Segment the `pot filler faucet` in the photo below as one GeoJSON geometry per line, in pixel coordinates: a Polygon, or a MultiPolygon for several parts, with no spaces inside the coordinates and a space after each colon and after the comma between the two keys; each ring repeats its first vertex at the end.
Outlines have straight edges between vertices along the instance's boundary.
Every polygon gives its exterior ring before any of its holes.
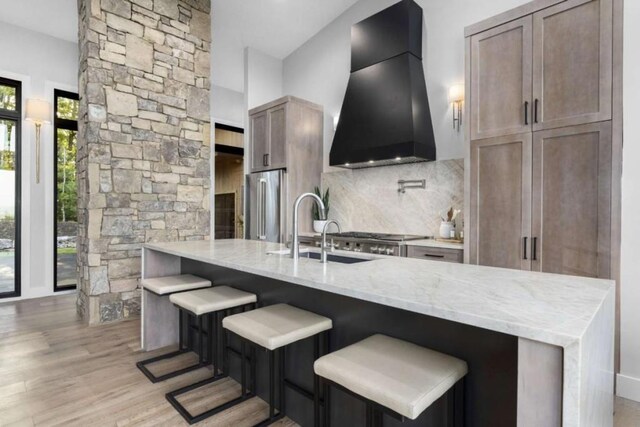
{"type": "Polygon", "coordinates": [[[341,232],[341,228],[339,224],[336,220],[328,220],[323,228],[322,235],[321,258],[321,263],[327,263],[328,259],[328,253],[329,249],[332,253],[334,249],[333,240],[331,238],[331,244],[327,246],[327,232],[328,228],[331,224],[335,224],[337,228],[339,233],[341,232]]]}
{"type": "Polygon", "coordinates": [[[326,209],[324,203],[320,197],[313,193],[302,193],[295,201],[293,211],[293,224],[292,231],[293,235],[292,238],[291,257],[295,260],[299,260],[299,245],[298,222],[298,214],[299,206],[305,198],[310,197],[314,199],[319,208],[320,219],[325,221],[326,217],[326,209]]]}

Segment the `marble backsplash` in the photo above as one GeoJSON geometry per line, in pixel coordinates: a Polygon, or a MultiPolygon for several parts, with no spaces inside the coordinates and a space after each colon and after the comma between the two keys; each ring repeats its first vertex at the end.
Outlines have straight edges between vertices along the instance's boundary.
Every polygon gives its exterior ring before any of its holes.
{"type": "MultiPolygon", "coordinates": [[[[360,231],[428,235],[437,235],[440,224],[440,212],[452,207],[463,210],[464,201],[464,159],[455,159],[432,162],[341,171],[324,173],[322,177],[323,189],[330,188],[330,207],[329,218],[337,220],[341,224],[343,231],[360,231]],[[407,189],[405,194],[398,192],[398,180],[417,180],[426,179],[426,189],[407,189]]],[[[457,226],[459,230],[462,225],[462,214],[460,214],[457,226]]]]}

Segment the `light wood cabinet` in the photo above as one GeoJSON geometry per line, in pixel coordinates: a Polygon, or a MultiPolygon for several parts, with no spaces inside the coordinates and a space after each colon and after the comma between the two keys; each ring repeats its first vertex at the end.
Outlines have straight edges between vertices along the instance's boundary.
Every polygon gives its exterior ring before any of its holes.
{"type": "Polygon", "coordinates": [[[534,131],[602,121],[611,120],[612,76],[612,0],[570,0],[538,12],[533,15],[533,65],[534,131]]]}
{"type": "Polygon", "coordinates": [[[427,260],[448,262],[455,263],[463,263],[463,249],[455,249],[431,247],[412,245],[407,245],[407,258],[413,258],[427,260]]]}
{"type": "Polygon", "coordinates": [[[569,0],[470,36],[470,126],[471,140],[611,120],[612,74],[612,0],[569,0]]]}
{"type": "Polygon", "coordinates": [[[612,161],[611,122],[591,124],[561,128],[533,133],[533,180],[532,203],[534,207],[532,215],[532,269],[536,271],[605,278],[610,277],[611,189],[612,161]]]}
{"type": "Polygon", "coordinates": [[[531,205],[532,139],[531,132],[518,135],[505,136],[475,141],[471,143],[470,182],[470,201],[469,222],[471,234],[466,237],[470,241],[469,258],[471,263],[483,265],[527,270],[531,268],[530,256],[527,252],[531,226],[531,205]]]}
{"type": "Polygon", "coordinates": [[[471,37],[471,138],[475,140],[504,135],[515,134],[531,131],[530,111],[532,82],[532,16],[527,16],[471,37]]]}
{"type": "Polygon", "coordinates": [[[613,60],[612,55],[612,0],[550,0],[538,3],[532,2],[494,19],[468,27],[466,76],[469,120],[465,213],[469,263],[483,265],[603,278],[612,278],[612,190],[613,186],[612,81],[613,60]]]}
{"type": "Polygon", "coordinates": [[[256,172],[268,170],[286,168],[286,116],[287,104],[281,104],[263,111],[258,112],[250,116],[251,154],[252,159],[251,164],[251,171],[256,172]]]}

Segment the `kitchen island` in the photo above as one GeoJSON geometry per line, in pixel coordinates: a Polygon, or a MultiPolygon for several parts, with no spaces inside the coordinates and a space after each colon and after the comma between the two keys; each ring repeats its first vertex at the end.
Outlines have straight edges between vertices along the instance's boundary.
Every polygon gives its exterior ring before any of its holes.
{"type": "MultiPolygon", "coordinates": [[[[225,284],[256,293],[262,306],[283,301],[334,319],[331,340],[333,351],[374,333],[392,335],[467,360],[470,373],[465,381],[465,403],[466,425],[571,426],[611,426],[613,417],[614,285],[612,281],[393,257],[346,253],[350,257],[364,257],[371,260],[354,264],[328,263],[302,257],[297,262],[280,253],[286,248],[279,244],[242,240],[221,240],[146,244],[143,251],[143,278],[185,273],[195,274],[211,279],[216,285],[225,284]]],[[[142,347],[149,350],[177,343],[177,310],[166,300],[144,291],[143,300],[142,347]]],[[[300,343],[287,356],[287,376],[311,387],[312,346],[300,343]]],[[[344,426],[358,423],[364,411],[354,400],[334,392],[334,408],[344,426]]],[[[307,426],[312,405],[293,393],[287,393],[287,416],[307,426]]],[[[438,423],[447,402],[422,415],[438,423]]],[[[391,418],[387,425],[395,425],[391,418]]]]}

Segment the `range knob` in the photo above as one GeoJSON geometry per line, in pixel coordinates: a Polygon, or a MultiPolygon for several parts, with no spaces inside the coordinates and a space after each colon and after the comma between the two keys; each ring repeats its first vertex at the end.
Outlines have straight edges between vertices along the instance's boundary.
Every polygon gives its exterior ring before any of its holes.
{"type": "Polygon", "coordinates": [[[394,255],[394,251],[393,248],[387,248],[386,250],[386,254],[389,255],[394,255]]]}
{"type": "Polygon", "coordinates": [[[371,249],[371,253],[378,253],[378,246],[372,246],[371,249]]]}

